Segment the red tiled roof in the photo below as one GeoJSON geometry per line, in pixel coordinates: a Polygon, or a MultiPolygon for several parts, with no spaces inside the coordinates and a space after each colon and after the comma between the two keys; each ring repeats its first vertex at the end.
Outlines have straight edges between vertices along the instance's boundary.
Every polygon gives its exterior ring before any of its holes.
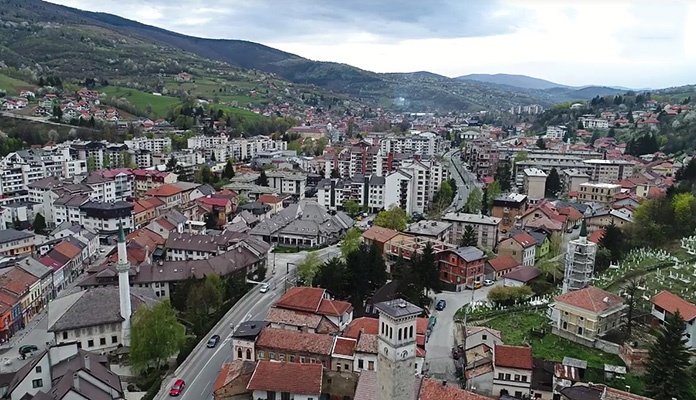
{"type": "Polygon", "coordinates": [[[14,267],[10,270],[0,277],[0,286],[5,289],[17,295],[21,295],[28,290],[30,286],[37,282],[39,279],[19,268],[14,267]]]}
{"type": "Polygon", "coordinates": [[[279,196],[265,194],[258,197],[257,202],[258,202],[266,204],[275,204],[283,201],[282,200],[279,196]]]}
{"type": "Polygon", "coordinates": [[[595,230],[589,237],[588,240],[598,245],[601,239],[604,235],[606,231],[605,229],[597,229],[599,230],[595,230]]]}
{"type": "Polygon", "coordinates": [[[566,293],[556,297],[556,301],[587,310],[596,313],[600,313],[616,305],[623,304],[623,299],[615,294],[606,291],[593,286],[589,286],[579,290],[566,293]]]}
{"type": "Polygon", "coordinates": [[[370,334],[377,335],[379,330],[379,324],[377,318],[365,317],[359,317],[361,318],[353,319],[344,331],[343,336],[357,339],[360,335],[361,329],[364,334],[370,334]]]}
{"type": "Polygon", "coordinates": [[[457,387],[444,385],[439,381],[427,378],[423,378],[421,386],[418,400],[490,400],[491,398],[461,389],[457,387]]]}
{"type": "Polygon", "coordinates": [[[353,306],[349,303],[344,301],[332,300],[323,299],[321,302],[317,311],[318,313],[323,315],[339,317],[348,312],[352,310],[353,306]]]}
{"type": "Polygon", "coordinates": [[[668,291],[662,291],[653,297],[651,301],[655,305],[662,308],[669,313],[674,314],[678,310],[682,317],[687,322],[693,320],[696,316],[696,305],[695,305],[668,291]]]}
{"type": "Polygon", "coordinates": [[[226,198],[213,198],[203,197],[196,200],[200,202],[207,205],[222,207],[226,207],[230,202],[230,200],[226,198]]]}
{"type": "Polygon", "coordinates": [[[168,184],[166,184],[149,190],[144,194],[147,196],[163,197],[167,197],[175,195],[182,192],[182,189],[176,186],[168,184]]]}
{"type": "Polygon", "coordinates": [[[306,287],[293,287],[284,294],[281,298],[276,301],[275,306],[283,308],[293,309],[301,311],[305,311],[316,312],[318,309],[325,295],[325,290],[320,288],[306,287]]]}
{"type": "Polygon", "coordinates": [[[385,243],[394,237],[399,234],[399,232],[391,229],[374,225],[361,235],[365,239],[370,240],[381,243],[385,243]]]}
{"type": "Polygon", "coordinates": [[[495,258],[488,261],[492,268],[497,272],[503,271],[514,268],[520,265],[515,259],[508,255],[500,256],[495,258]]]}
{"type": "Polygon", "coordinates": [[[496,366],[529,370],[533,368],[532,348],[525,346],[517,346],[495,345],[494,354],[494,362],[496,366]]]}
{"type": "Polygon", "coordinates": [[[81,253],[81,249],[73,244],[66,240],[54,246],[53,250],[58,252],[67,258],[71,260],[77,256],[81,253]]]}
{"type": "Polygon", "coordinates": [[[158,223],[163,228],[169,231],[176,229],[176,226],[169,221],[168,219],[163,216],[162,216],[157,219],[154,222],[158,223]]]}
{"type": "Polygon", "coordinates": [[[333,351],[332,353],[335,354],[347,356],[353,356],[355,348],[357,344],[357,339],[338,337],[337,336],[333,351]]]}
{"type": "Polygon", "coordinates": [[[419,335],[424,335],[427,333],[427,329],[429,324],[429,318],[417,318],[416,325],[416,333],[419,335]]]}
{"type": "Polygon", "coordinates": [[[330,355],[333,345],[334,337],[330,335],[311,333],[266,327],[258,337],[256,343],[257,347],[283,350],[291,352],[316,354],[319,355],[330,355]]]}
{"type": "Polygon", "coordinates": [[[319,396],[322,390],[323,370],[322,364],[300,363],[283,363],[267,361],[259,361],[247,387],[248,390],[283,392],[294,394],[314,395],[319,396]]]}
{"type": "Polygon", "coordinates": [[[516,241],[524,248],[528,248],[536,245],[537,243],[535,239],[529,234],[525,232],[522,232],[512,236],[512,239],[516,241]]]}

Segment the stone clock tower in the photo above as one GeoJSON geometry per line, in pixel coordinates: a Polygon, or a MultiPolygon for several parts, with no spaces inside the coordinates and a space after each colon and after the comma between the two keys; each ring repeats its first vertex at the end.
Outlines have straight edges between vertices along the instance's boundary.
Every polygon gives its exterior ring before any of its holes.
{"type": "Polygon", "coordinates": [[[422,313],[422,309],[404,300],[399,299],[376,304],[379,313],[379,331],[377,368],[378,400],[414,400],[414,390],[416,347],[416,319],[422,313]]]}

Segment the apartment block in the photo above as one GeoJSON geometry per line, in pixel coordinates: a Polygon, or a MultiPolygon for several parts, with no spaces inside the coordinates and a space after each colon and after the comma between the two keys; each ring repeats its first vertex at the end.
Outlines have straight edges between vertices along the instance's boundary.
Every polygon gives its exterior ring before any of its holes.
{"type": "Polygon", "coordinates": [[[502,218],[475,214],[461,213],[458,212],[454,213],[448,213],[441,217],[441,220],[452,224],[450,236],[450,243],[456,245],[460,245],[462,237],[467,226],[471,226],[476,234],[478,246],[493,249],[498,242],[499,228],[502,218]]]}
{"type": "Polygon", "coordinates": [[[579,201],[585,203],[598,203],[605,206],[608,206],[614,202],[614,197],[621,192],[621,186],[617,184],[601,183],[592,183],[589,182],[579,185],[578,198],[579,201]]]}
{"type": "Polygon", "coordinates": [[[580,189],[580,185],[589,181],[591,177],[586,173],[574,168],[561,170],[560,175],[561,182],[565,193],[572,192],[578,192],[580,189]]]}
{"type": "Polygon", "coordinates": [[[266,174],[270,188],[274,189],[280,193],[295,196],[299,199],[303,199],[305,196],[305,192],[307,179],[307,175],[300,172],[279,170],[275,171],[268,171],[266,174]]]}
{"type": "Polygon", "coordinates": [[[543,171],[537,168],[528,168],[523,171],[524,176],[523,181],[523,189],[524,191],[530,199],[541,199],[545,198],[545,193],[547,174],[543,171]]]}
{"type": "Polygon", "coordinates": [[[424,156],[434,156],[440,154],[441,146],[441,139],[436,133],[430,132],[423,132],[401,135],[392,135],[385,137],[380,140],[380,149],[382,154],[397,153],[415,153],[424,156]]]}
{"type": "Polygon", "coordinates": [[[559,126],[551,126],[547,127],[547,130],[545,136],[543,137],[547,139],[558,140],[562,140],[567,132],[568,130],[566,126],[562,125],[557,125],[559,126]]]}
{"type": "Polygon", "coordinates": [[[529,200],[527,195],[521,194],[510,194],[506,196],[499,197],[493,200],[491,216],[501,219],[498,227],[501,233],[506,233],[510,231],[514,228],[519,217],[526,213],[529,205],[529,200]]]}
{"type": "Polygon", "coordinates": [[[128,148],[130,150],[146,150],[151,152],[162,153],[166,153],[171,152],[172,146],[171,138],[167,137],[153,138],[142,137],[138,137],[130,140],[125,140],[124,143],[128,148]]]}
{"type": "Polygon", "coordinates": [[[634,164],[628,161],[622,160],[591,159],[583,161],[588,167],[587,172],[593,182],[598,182],[611,183],[627,179],[633,175],[633,170],[634,164]]]}

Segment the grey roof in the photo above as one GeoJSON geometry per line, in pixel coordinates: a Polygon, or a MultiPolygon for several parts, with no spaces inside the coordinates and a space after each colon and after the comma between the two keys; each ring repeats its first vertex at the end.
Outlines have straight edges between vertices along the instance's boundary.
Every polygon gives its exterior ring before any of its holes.
{"type": "Polygon", "coordinates": [[[463,259],[468,262],[479,260],[486,257],[484,253],[479,249],[475,247],[471,246],[467,246],[465,247],[460,247],[451,251],[455,252],[458,255],[463,259]]]}
{"type": "Polygon", "coordinates": [[[87,247],[88,244],[79,239],[77,236],[68,236],[65,240],[73,244],[77,247],[83,250],[87,247]]]}
{"type": "Polygon", "coordinates": [[[225,230],[233,232],[241,232],[245,233],[250,231],[250,229],[246,222],[242,221],[241,221],[234,223],[230,223],[225,226],[225,230]]]}
{"type": "Polygon", "coordinates": [[[34,237],[33,233],[23,231],[19,231],[12,228],[8,228],[10,229],[0,230],[0,243],[6,243],[10,242],[34,237]]]}
{"type": "MultiPolygon", "coordinates": [[[[121,322],[123,321],[120,311],[119,287],[115,286],[110,286],[90,289],[59,298],[49,303],[48,322],[50,332],[56,332],[81,328],[121,322]]],[[[149,289],[130,287],[131,299],[134,311],[142,303],[154,303],[158,300],[153,298],[154,293],[149,289]]]]}
{"type": "Polygon", "coordinates": [[[192,190],[197,188],[201,186],[201,184],[189,182],[181,181],[177,181],[179,182],[173,183],[173,186],[175,186],[183,190],[184,191],[192,190]]]}
{"type": "Polygon", "coordinates": [[[93,184],[97,184],[114,181],[113,180],[112,178],[108,178],[102,175],[100,171],[96,171],[87,175],[87,177],[82,181],[83,183],[88,185],[93,184]]]}
{"type": "Polygon", "coordinates": [[[563,357],[562,365],[585,369],[587,368],[587,361],[574,358],[565,356],[567,357],[563,357]]]}
{"type": "Polygon", "coordinates": [[[167,213],[163,215],[164,218],[171,222],[172,222],[172,224],[177,226],[183,224],[188,220],[185,215],[184,215],[180,212],[178,210],[172,209],[167,212],[167,213]]]}
{"type": "Polygon", "coordinates": [[[86,208],[107,210],[124,208],[128,208],[132,209],[133,205],[125,201],[106,202],[102,202],[94,200],[91,200],[81,206],[81,208],[86,208]]]}
{"type": "Polygon", "coordinates": [[[264,328],[270,324],[264,321],[247,321],[239,324],[239,326],[233,331],[232,337],[237,338],[255,338],[262,330],[264,328]]]}
{"type": "Polygon", "coordinates": [[[409,225],[408,226],[405,232],[419,236],[439,236],[444,232],[451,228],[452,224],[448,222],[425,220],[424,221],[416,222],[409,225]]]}
{"type": "Polygon", "coordinates": [[[197,190],[202,194],[205,196],[209,196],[215,193],[216,193],[215,189],[211,186],[207,184],[204,184],[199,186],[198,185],[197,190]]]}
{"type": "Polygon", "coordinates": [[[91,197],[87,194],[67,194],[61,196],[54,201],[54,205],[62,205],[68,207],[79,207],[88,202],[91,197]]]}
{"type": "Polygon", "coordinates": [[[53,187],[61,185],[61,181],[59,178],[51,176],[51,177],[42,178],[27,185],[29,189],[35,188],[40,189],[49,189],[53,187]]]}
{"type": "Polygon", "coordinates": [[[475,214],[456,212],[448,213],[441,217],[442,220],[447,221],[454,221],[458,222],[474,224],[491,225],[497,225],[501,222],[501,218],[488,216],[480,214],[475,214]]]}
{"type": "Polygon", "coordinates": [[[370,179],[369,184],[370,185],[372,186],[385,185],[386,180],[385,177],[373,174],[370,179]]]}
{"type": "Polygon", "coordinates": [[[50,232],[49,236],[54,236],[61,232],[62,231],[68,229],[70,229],[74,226],[80,227],[79,226],[78,224],[74,224],[69,221],[64,221],[64,222],[60,224],[54,229],[50,232]]]}
{"type": "Polygon", "coordinates": [[[504,274],[504,278],[526,283],[536,278],[541,275],[541,271],[537,268],[532,266],[522,266],[505,275],[504,274]]]}
{"type": "MultiPolygon", "coordinates": [[[[123,393],[121,382],[119,376],[103,365],[108,362],[107,356],[103,356],[83,350],[78,350],[77,354],[53,366],[52,371],[52,380],[65,378],[72,381],[74,372],[81,371],[89,374],[114,390],[123,393]],[[87,368],[87,360],[89,360],[89,368],[87,368]]],[[[80,389],[82,389],[84,380],[80,380],[80,389]]]]}
{"type": "Polygon", "coordinates": [[[27,257],[17,260],[16,266],[26,272],[37,278],[41,279],[48,276],[52,273],[52,269],[47,267],[42,264],[37,260],[31,257],[27,257]]]}
{"type": "Polygon", "coordinates": [[[401,299],[394,299],[396,300],[387,301],[376,304],[375,307],[380,311],[378,312],[383,313],[393,318],[399,318],[414,315],[418,315],[422,313],[423,309],[405,300],[401,299]]]}
{"type": "Polygon", "coordinates": [[[280,230],[281,234],[297,235],[302,236],[318,236],[321,230],[319,225],[316,221],[308,220],[294,220],[289,224],[285,227],[280,230]]]}

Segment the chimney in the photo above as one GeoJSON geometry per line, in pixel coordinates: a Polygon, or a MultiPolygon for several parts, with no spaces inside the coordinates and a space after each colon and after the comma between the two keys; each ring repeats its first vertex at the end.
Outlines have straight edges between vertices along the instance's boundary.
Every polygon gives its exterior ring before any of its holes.
{"type": "Polygon", "coordinates": [[[73,386],[75,390],[79,392],[80,390],[80,386],[78,373],[76,371],[73,375],[73,386]]]}
{"type": "Polygon", "coordinates": [[[90,367],[91,367],[89,354],[86,354],[84,357],[84,365],[86,370],[90,371],[90,367]]]}

